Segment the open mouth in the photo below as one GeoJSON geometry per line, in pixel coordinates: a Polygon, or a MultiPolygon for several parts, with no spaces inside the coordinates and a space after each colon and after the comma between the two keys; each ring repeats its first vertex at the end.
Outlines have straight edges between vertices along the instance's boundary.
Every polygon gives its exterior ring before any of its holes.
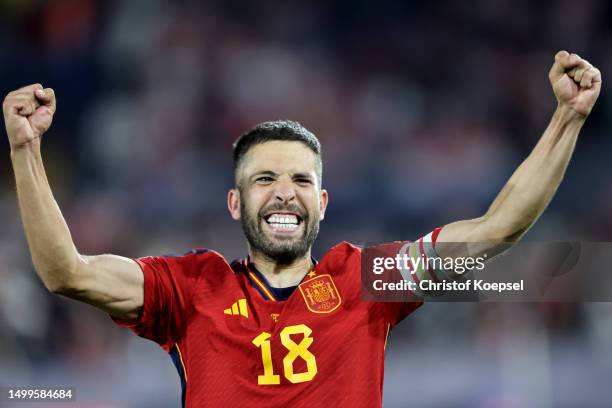
{"type": "Polygon", "coordinates": [[[280,232],[291,232],[296,231],[303,222],[303,218],[299,214],[295,213],[289,213],[275,212],[267,215],[263,217],[263,218],[267,225],[269,225],[272,230],[280,232]]]}

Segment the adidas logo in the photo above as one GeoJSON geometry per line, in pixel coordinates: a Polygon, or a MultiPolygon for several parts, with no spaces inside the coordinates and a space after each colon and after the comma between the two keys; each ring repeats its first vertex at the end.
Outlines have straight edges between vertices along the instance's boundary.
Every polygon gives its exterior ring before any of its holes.
{"type": "Polygon", "coordinates": [[[246,299],[242,298],[243,299],[240,299],[236,302],[232,304],[231,308],[226,309],[224,310],[224,314],[229,315],[241,315],[247,318],[248,318],[248,309],[246,299]]]}

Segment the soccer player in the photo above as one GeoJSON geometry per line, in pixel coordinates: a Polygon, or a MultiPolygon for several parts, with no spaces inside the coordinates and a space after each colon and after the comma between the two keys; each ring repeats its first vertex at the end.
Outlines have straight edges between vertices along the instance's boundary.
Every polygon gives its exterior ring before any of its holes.
{"type": "MultiPolygon", "coordinates": [[[[49,291],[92,304],[112,316],[116,322],[157,343],[171,355],[181,377],[183,406],[299,406],[368,407],[381,406],[385,341],[390,329],[421,305],[421,301],[398,303],[363,302],[360,298],[360,248],[344,242],[334,247],[317,263],[310,254],[328,203],[328,193],[322,189],[321,147],[315,136],[296,122],[281,121],[262,123],[239,138],[234,147],[235,186],[226,197],[231,217],[240,221],[248,244],[248,257],[230,263],[214,250],[197,249],[180,256],[155,256],[131,259],[115,255],[82,256],[76,248],[47,181],[40,152],[41,136],[49,129],[56,107],[54,90],[34,84],[7,94],[3,106],[21,215],[35,269],[49,291]]],[[[494,252],[499,245],[517,241],[542,213],[556,191],[572,154],[579,131],[597,99],[601,85],[601,73],[578,55],[559,51],[548,75],[558,104],[550,123],[529,157],[518,168],[482,217],[447,224],[417,241],[435,250],[435,242],[487,242],[482,251],[494,252]]],[[[465,256],[465,248],[451,247],[439,256],[465,256]]]]}

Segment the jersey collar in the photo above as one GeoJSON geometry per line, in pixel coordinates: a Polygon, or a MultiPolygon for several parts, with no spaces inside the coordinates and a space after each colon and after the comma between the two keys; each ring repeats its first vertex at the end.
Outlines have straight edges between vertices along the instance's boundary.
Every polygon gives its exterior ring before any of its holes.
{"type": "MultiPolygon", "coordinates": [[[[245,274],[251,283],[253,287],[255,287],[265,300],[274,301],[281,301],[286,299],[280,299],[278,295],[275,294],[275,289],[269,283],[263,274],[255,267],[254,263],[251,262],[249,256],[241,262],[244,267],[245,274]]],[[[313,265],[313,271],[318,262],[314,257],[311,257],[313,265]]],[[[298,287],[295,285],[294,289],[298,287]]]]}

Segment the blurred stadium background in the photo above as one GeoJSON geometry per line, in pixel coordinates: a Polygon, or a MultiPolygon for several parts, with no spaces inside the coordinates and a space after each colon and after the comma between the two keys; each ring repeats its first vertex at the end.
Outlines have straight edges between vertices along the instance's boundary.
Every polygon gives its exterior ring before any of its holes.
{"type": "MultiPolygon", "coordinates": [[[[481,215],[505,181],[537,141],[556,105],[546,77],[555,52],[561,48],[579,53],[601,69],[605,84],[599,101],[584,130],[559,194],[526,239],[608,241],[612,238],[611,92],[612,5],[604,1],[392,1],[198,2],[62,0],[52,1],[0,0],[0,93],[37,81],[56,89],[59,106],[53,127],[45,137],[43,152],[51,184],[81,252],[89,254],[108,252],[132,257],[182,251],[201,246],[217,249],[231,259],[246,254],[240,228],[226,213],[225,196],[232,184],[231,143],[241,132],[261,121],[280,118],[299,120],[318,135],[324,146],[324,184],[332,199],[314,254],[318,257],[340,240],[362,243],[416,238],[434,227],[454,220],[481,215]]],[[[403,322],[391,335],[386,360],[385,407],[612,407],[612,304],[447,304],[429,304],[403,322]]],[[[80,402],[69,406],[150,408],[180,406],[179,380],[169,358],[155,345],[114,326],[108,317],[85,305],[48,295],[32,270],[18,215],[6,136],[0,140],[0,385],[72,385],[80,402]]]]}

